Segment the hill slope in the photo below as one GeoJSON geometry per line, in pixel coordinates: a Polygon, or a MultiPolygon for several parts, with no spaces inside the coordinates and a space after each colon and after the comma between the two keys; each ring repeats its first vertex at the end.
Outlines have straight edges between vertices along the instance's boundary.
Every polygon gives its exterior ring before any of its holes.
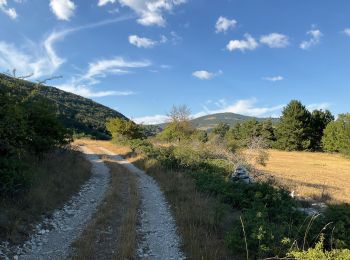
{"type": "Polygon", "coordinates": [[[112,118],[119,117],[127,119],[124,115],[112,109],[84,97],[63,91],[54,87],[40,85],[27,81],[13,78],[0,73],[0,87],[7,85],[11,85],[17,95],[24,95],[33,92],[35,96],[41,96],[49,100],[56,105],[60,118],[66,127],[73,129],[78,133],[82,133],[93,136],[92,137],[105,139],[109,137],[105,127],[105,123],[108,118],[112,118]]]}
{"type": "MultiPolygon", "coordinates": [[[[232,113],[216,113],[218,114],[213,114],[204,116],[197,118],[191,120],[192,125],[197,128],[204,130],[209,130],[213,128],[219,123],[226,123],[230,125],[230,126],[234,126],[237,123],[252,119],[255,119],[259,121],[263,121],[268,119],[270,118],[259,118],[232,113]]],[[[279,120],[276,118],[271,118],[273,122],[277,122],[279,120]]]]}
{"type": "MultiPolygon", "coordinates": [[[[226,113],[220,113],[212,114],[196,118],[191,120],[191,123],[195,128],[203,130],[209,131],[214,128],[217,124],[221,123],[226,123],[230,125],[230,126],[234,126],[236,123],[240,123],[248,120],[255,119],[258,121],[264,121],[270,119],[271,119],[273,123],[277,123],[279,119],[277,118],[260,118],[242,115],[228,112],[226,113]]],[[[164,129],[167,123],[163,123],[158,125],[147,126],[147,127],[151,128],[149,127],[164,129]]]]}

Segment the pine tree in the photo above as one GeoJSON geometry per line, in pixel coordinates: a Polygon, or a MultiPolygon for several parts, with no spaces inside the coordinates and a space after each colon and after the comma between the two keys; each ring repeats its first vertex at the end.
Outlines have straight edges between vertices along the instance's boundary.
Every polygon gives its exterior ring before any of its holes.
{"type": "Polygon", "coordinates": [[[311,118],[312,116],[311,123],[312,133],[311,148],[316,151],[322,149],[322,146],[321,141],[323,136],[323,132],[326,127],[330,122],[334,121],[334,117],[329,110],[324,110],[326,111],[320,110],[314,110],[312,113],[311,118]]]}
{"type": "Polygon", "coordinates": [[[277,141],[276,145],[279,149],[288,150],[306,150],[310,149],[311,145],[311,114],[300,101],[293,100],[283,109],[281,120],[276,129],[277,135],[277,141]]]}

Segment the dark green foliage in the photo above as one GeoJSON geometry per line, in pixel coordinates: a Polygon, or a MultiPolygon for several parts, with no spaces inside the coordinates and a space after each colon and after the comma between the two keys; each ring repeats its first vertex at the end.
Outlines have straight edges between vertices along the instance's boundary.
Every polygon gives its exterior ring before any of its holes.
{"type": "Polygon", "coordinates": [[[223,138],[229,130],[230,129],[230,125],[226,123],[220,122],[221,123],[217,124],[213,130],[213,133],[218,135],[223,138]]]}
{"type": "Polygon", "coordinates": [[[324,135],[322,141],[323,147],[326,151],[335,152],[340,152],[345,154],[350,155],[350,114],[340,114],[337,120],[328,124],[324,131],[324,135]]]}
{"type": "Polygon", "coordinates": [[[119,118],[115,118],[113,119],[109,119],[106,124],[106,127],[112,136],[114,141],[120,142],[124,142],[135,139],[141,139],[145,138],[144,132],[142,127],[139,125],[130,120],[119,118]]]}
{"type": "Polygon", "coordinates": [[[0,195],[15,196],[22,192],[29,186],[31,178],[31,173],[26,171],[27,165],[22,162],[24,157],[32,153],[37,156],[39,156],[55,147],[63,146],[67,144],[71,141],[71,134],[62,125],[58,119],[54,108],[47,101],[40,98],[33,98],[33,96],[18,95],[16,89],[18,86],[15,81],[7,82],[1,78],[0,91],[0,195]]]}
{"type": "Polygon", "coordinates": [[[267,146],[271,147],[276,139],[275,135],[274,130],[273,124],[271,119],[264,121],[259,121],[255,119],[251,119],[237,124],[227,132],[225,138],[230,148],[232,146],[243,147],[247,147],[250,143],[252,139],[258,137],[262,137],[267,146]]]}
{"type": "Polygon", "coordinates": [[[321,225],[325,225],[331,222],[331,225],[327,228],[325,232],[327,241],[325,242],[329,245],[331,241],[333,242],[332,247],[339,248],[350,248],[350,204],[344,204],[342,205],[330,205],[327,209],[322,219],[321,225]]]}
{"type": "Polygon", "coordinates": [[[300,101],[292,100],[283,110],[281,119],[278,125],[276,130],[277,138],[276,147],[280,149],[292,151],[298,151],[311,149],[311,118],[312,120],[311,114],[300,101]]]}
{"type": "Polygon", "coordinates": [[[323,132],[326,127],[330,122],[334,121],[334,117],[329,110],[324,110],[326,111],[320,110],[314,110],[311,115],[311,132],[312,130],[311,137],[311,145],[312,149],[317,151],[322,150],[322,145],[321,141],[323,136],[323,132]]]}
{"type": "Polygon", "coordinates": [[[86,98],[51,87],[39,85],[28,81],[12,78],[0,73],[0,88],[6,86],[12,86],[11,89],[12,95],[19,97],[25,97],[29,95],[32,95],[34,99],[43,97],[54,106],[55,106],[58,112],[58,117],[65,127],[71,129],[76,133],[80,133],[100,139],[109,139],[110,137],[105,127],[106,119],[118,117],[126,119],[126,117],[120,113],[86,98]]]}

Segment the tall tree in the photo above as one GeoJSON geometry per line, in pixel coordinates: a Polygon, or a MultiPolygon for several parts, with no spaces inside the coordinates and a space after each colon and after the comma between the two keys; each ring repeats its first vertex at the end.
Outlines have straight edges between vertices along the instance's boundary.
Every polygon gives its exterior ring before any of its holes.
{"type": "Polygon", "coordinates": [[[276,145],[279,149],[288,150],[305,150],[310,149],[311,145],[311,114],[301,102],[296,100],[292,100],[283,110],[282,115],[280,122],[277,126],[276,132],[277,134],[277,141],[276,145]]]}
{"type": "Polygon", "coordinates": [[[334,152],[339,152],[350,155],[350,114],[340,114],[337,119],[337,120],[332,122],[328,124],[324,131],[324,135],[322,139],[323,148],[327,151],[334,152]]]}
{"type": "Polygon", "coordinates": [[[179,141],[190,138],[194,131],[194,129],[191,125],[190,118],[190,109],[185,105],[183,105],[178,107],[174,106],[173,106],[171,110],[168,114],[170,121],[159,135],[160,138],[166,140],[170,142],[175,140],[179,141]]]}
{"type": "Polygon", "coordinates": [[[314,150],[320,150],[322,149],[322,145],[321,141],[323,136],[323,132],[326,127],[330,122],[334,121],[334,117],[330,111],[328,110],[322,111],[324,110],[314,110],[311,115],[311,131],[312,129],[311,138],[311,148],[314,150]]]}

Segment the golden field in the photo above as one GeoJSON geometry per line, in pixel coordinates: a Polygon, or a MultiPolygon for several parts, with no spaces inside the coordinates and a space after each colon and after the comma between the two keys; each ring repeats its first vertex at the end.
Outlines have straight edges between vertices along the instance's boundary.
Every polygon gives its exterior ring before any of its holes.
{"type": "Polygon", "coordinates": [[[324,153],[298,152],[290,152],[273,150],[269,150],[269,159],[266,164],[266,166],[257,166],[257,168],[275,177],[277,181],[287,186],[290,190],[294,190],[296,195],[303,197],[313,198],[319,200],[330,202],[350,203],[350,159],[344,157],[339,155],[324,153]]]}

